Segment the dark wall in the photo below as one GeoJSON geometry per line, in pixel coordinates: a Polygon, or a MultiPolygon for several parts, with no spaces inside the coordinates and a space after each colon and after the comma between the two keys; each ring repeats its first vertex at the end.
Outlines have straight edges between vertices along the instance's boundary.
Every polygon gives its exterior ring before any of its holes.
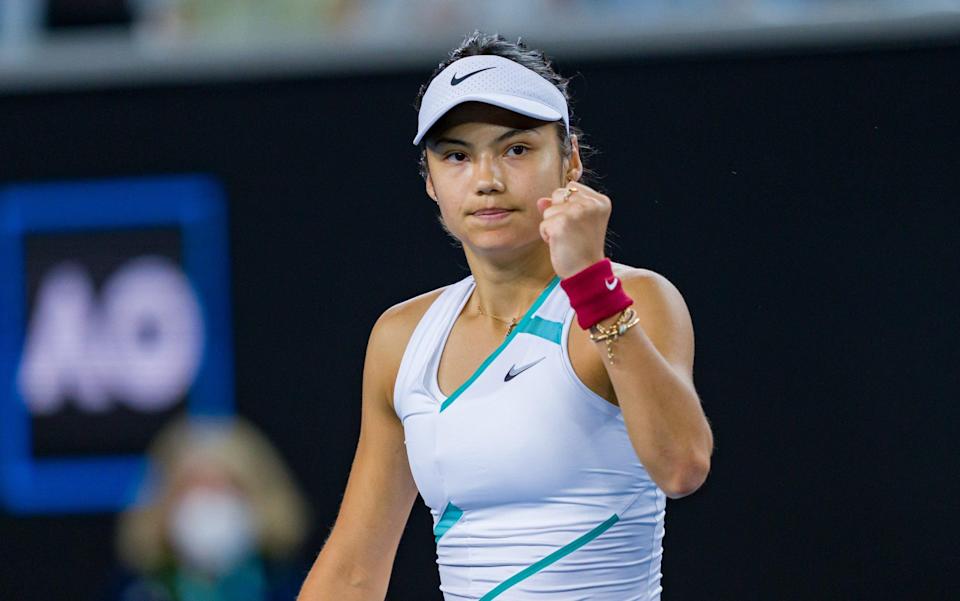
{"type": "MultiPolygon", "coordinates": [[[[712,474],[698,494],[668,504],[664,564],[664,600],[763,599],[943,598],[959,592],[958,509],[958,279],[956,231],[960,223],[960,45],[791,54],[757,54],[558,64],[565,74],[580,72],[573,85],[582,126],[603,152],[595,164],[613,201],[614,259],[656,270],[678,285],[692,311],[697,343],[695,382],[717,437],[712,474]]],[[[314,506],[317,526],[304,559],[308,564],[334,520],[358,434],[361,367],[368,330],[381,312],[393,303],[464,277],[465,262],[438,227],[416,170],[414,94],[431,67],[412,73],[0,97],[0,182],[176,172],[210,172],[223,179],[229,196],[238,409],[266,431],[298,474],[314,506]]],[[[91,598],[111,566],[113,516],[11,518],[0,514],[0,598],[13,599],[91,598]]],[[[398,555],[389,599],[439,599],[429,514],[418,500],[398,555]]]]}

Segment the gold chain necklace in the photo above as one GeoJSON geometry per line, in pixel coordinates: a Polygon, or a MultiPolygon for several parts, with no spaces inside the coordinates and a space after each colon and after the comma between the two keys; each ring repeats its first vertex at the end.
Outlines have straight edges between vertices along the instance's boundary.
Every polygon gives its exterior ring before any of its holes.
{"type": "Polygon", "coordinates": [[[508,329],[504,338],[508,337],[513,330],[518,324],[518,317],[513,317],[508,321],[500,317],[490,314],[484,312],[479,298],[479,294],[477,294],[477,309],[480,314],[494,319],[508,325],[508,329]]]}
{"type": "Polygon", "coordinates": [[[477,307],[480,314],[497,320],[503,323],[508,324],[508,328],[506,333],[505,338],[509,336],[513,329],[517,324],[517,318],[515,317],[508,321],[504,319],[494,315],[485,313],[481,307],[478,299],[477,307]]]}

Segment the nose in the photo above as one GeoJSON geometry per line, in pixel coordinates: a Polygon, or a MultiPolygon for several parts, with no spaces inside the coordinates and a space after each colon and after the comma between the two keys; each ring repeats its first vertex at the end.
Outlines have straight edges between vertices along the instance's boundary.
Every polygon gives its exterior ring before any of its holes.
{"type": "Polygon", "coordinates": [[[500,169],[498,163],[495,158],[486,153],[480,155],[475,163],[475,188],[477,194],[490,194],[496,192],[503,192],[504,186],[500,169]]]}

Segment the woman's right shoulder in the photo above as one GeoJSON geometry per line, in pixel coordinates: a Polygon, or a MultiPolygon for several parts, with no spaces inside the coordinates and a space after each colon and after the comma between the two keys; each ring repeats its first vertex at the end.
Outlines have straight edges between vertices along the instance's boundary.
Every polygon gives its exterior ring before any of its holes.
{"type": "Polygon", "coordinates": [[[414,331],[428,309],[449,286],[445,286],[440,288],[424,293],[396,304],[384,311],[377,320],[372,329],[368,347],[379,355],[394,356],[399,361],[414,331]]]}
{"type": "Polygon", "coordinates": [[[417,296],[392,306],[381,314],[372,328],[367,346],[364,371],[365,387],[369,385],[371,391],[379,391],[385,402],[385,407],[393,407],[393,389],[406,348],[418,324],[431,305],[447,287],[443,287],[417,296]]]}

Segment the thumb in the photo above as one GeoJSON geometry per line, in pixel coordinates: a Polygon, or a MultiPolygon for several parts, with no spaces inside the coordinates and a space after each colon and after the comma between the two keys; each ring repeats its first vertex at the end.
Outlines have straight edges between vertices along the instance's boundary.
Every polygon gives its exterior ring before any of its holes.
{"type": "Polygon", "coordinates": [[[543,197],[537,200],[537,206],[539,213],[540,211],[541,216],[546,209],[552,205],[552,198],[543,197]]]}

